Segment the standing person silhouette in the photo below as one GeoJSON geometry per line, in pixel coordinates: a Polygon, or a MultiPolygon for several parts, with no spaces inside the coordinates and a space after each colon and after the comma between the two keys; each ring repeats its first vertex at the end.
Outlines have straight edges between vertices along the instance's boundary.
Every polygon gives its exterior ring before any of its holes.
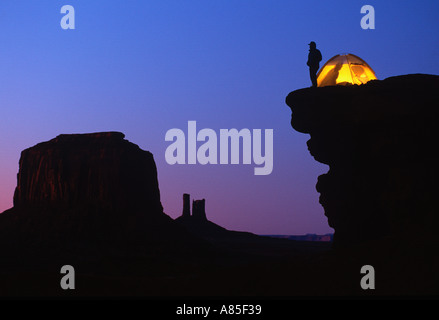
{"type": "Polygon", "coordinates": [[[310,48],[309,51],[307,64],[309,67],[310,76],[312,84],[313,87],[317,87],[317,72],[319,68],[319,64],[322,59],[322,57],[321,53],[316,47],[316,43],[312,40],[309,44],[310,48]]]}

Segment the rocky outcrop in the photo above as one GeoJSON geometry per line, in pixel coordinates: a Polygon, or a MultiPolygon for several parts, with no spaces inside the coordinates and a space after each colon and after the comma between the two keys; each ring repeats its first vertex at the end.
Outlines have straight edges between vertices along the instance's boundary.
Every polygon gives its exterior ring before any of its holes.
{"type": "Polygon", "coordinates": [[[205,199],[192,201],[192,214],[188,208],[188,204],[190,201],[190,194],[183,194],[183,214],[179,217],[175,219],[176,222],[190,232],[205,239],[219,238],[228,237],[235,233],[226,229],[208,220],[206,215],[205,208],[205,199]]]}
{"type": "Polygon", "coordinates": [[[185,219],[188,220],[195,220],[206,221],[207,219],[205,209],[205,199],[199,200],[193,200],[192,203],[192,212],[191,214],[190,203],[190,194],[183,194],[183,209],[182,214],[179,218],[185,219]]]}
{"type": "Polygon", "coordinates": [[[296,130],[302,133],[310,134],[311,138],[307,143],[309,151],[317,161],[329,165],[329,172],[318,178],[317,189],[320,194],[320,202],[324,208],[330,226],[335,229],[334,241],[335,245],[345,245],[385,236],[410,234],[423,235],[433,234],[439,225],[437,202],[439,172],[437,165],[439,158],[436,148],[438,139],[437,124],[439,113],[439,76],[417,74],[389,78],[381,81],[376,80],[360,86],[338,86],[301,89],[290,93],[285,100],[292,111],[291,125],[296,130]]]}
{"type": "MultiPolygon", "coordinates": [[[[81,257],[112,252],[127,254],[131,252],[147,252],[163,250],[170,253],[189,243],[194,243],[198,241],[190,236],[168,216],[164,213],[160,198],[156,166],[151,153],[124,139],[124,134],[117,132],[105,132],[101,133],[61,135],[47,142],[43,142],[23,151],[20,158],[17,185],[14,196],[14,207],[0,215],[0,249],[13,251],[13,255],[36,252],[74,253],[81,257]]],[[[198,247],[194,244],[192,248],[188,246],[191,251],[198,247]]]]}
{"type": "Polygon", "coordinates": [[[61,135],[47,142],[41,143],[22,152],[20,160],[17,186],[14,195],[14,207],[18,208],[29,207],[94,207],[112,211],[121,209],[134,212],[148,208],[148,214],[161,214],[163,210],[160,200],[160,194],[158,186],[156,166],[151,152],[142,150],[136,145],[124,139],[124,134],[117,132],[105,132],[103,133],[61,135]]]}
{"type": "Polygon", "coordinates": [[[194,200],[192,204],[192,215],[194,219],[205,220],[207,220],[205,209],[205,199],[201,199],[203,200],[194,200]]]}
{"type": "Polygon", "coordinates": [[[182,216],[185,217],[189,217],[191,216],[190,205],[190,195],[188,194],[183,194],[183,209],[182,216]]]}

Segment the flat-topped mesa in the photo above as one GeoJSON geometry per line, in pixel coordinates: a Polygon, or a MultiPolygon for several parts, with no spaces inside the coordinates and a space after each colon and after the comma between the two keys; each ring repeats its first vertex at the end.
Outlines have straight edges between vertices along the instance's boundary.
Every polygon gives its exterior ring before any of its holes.
{"type": "Polygon", "coordinates": [[[439,216],[437,212],[437,201],[439,173],[437,166],[439,159],[436,149],[439,137],[437,127],[439,116],[439,76],[433,75],[414,74],[371,81],[361,86],[331,86],[319,88],[305,88],[290,93],[285,100],[292,111],[291,124],[294,129],[300,132],[310,134],[311,138],[307,143],[309,151],[316,160],[330,166],[329,172],[318,178],[317,189],[320,194],[320,202],[324,208],[330,226],[335,229],[334,243],[344,245],[389,235],[428,234],[434,235],[439,225],[439,216]]]}
{"type": "Polygon", "coordinates": [[[157,178],[157,171],[153,156],[150,152],[142,150],[136,145],[124,139],[125,135],[119,132],[100,132],[87,134],[62,134],[49,141],[41,143],[22,152],[19,164],[19,172],[17,178],[17,185],[14,196],[14,207],[20,208],[25,207],[72,208],[82,207],[108,210],[123,210],[129,212],[144,211],[145,207],[150,214],[163,212],[157,178]]]}
{"type": "Polygon", "coordinates": [[[98,132],[94,133],[76,134],[61,134],[59,135],[55,138],[50,141],[71,142],[84,142],[91,139],[92,140],[99,140],[99,139],[103,141],[112,139],[117,140],[122,140],[125,138],[125,134],[124,134],[120,132],[112,131],[108,131],[110,132],[98,132]]]}
{"type": "MultiPolygon", "coordinates": [[[[57,265],[62,261],[70,261],[74,265],[116,257],[119,262],[121,257],[155,255],[172,259],[188,251],[189,255],[197,255],[207,248],[205,243],[193,236],[162,211],[156,166],[151,153],[124,139],[124,134],[113,132],[92,134],[61,135],[49,141],[41,143],[22,152],[18,176],[18,182],[14,198],[14,207],[0,214],[0,252],[11,255],[25,257],[34,263],[36,257],[44,257],[44,264],[53,263],[57,265]]],[[[98,273],[107,267],[99,262],[98,273]]]]}

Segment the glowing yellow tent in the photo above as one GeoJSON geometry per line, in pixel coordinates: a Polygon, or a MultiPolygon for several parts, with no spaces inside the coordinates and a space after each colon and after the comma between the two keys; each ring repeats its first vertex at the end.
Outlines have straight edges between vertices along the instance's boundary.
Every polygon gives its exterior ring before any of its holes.
{"type": "Polygon", "coordinates": [[[341,55],[337,55],[328,60],[319,71],[317,75],[317,81],[318,87],[330,86],[335,85],[363,84],[371,80],[378,79],[370,66],[362,59],[352,54],[343,54],[341,55]]]}

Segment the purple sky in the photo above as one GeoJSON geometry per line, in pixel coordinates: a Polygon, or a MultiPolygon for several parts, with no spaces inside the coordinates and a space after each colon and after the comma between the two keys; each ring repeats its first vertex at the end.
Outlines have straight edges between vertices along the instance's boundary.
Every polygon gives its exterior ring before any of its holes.
{"type": "Polygon", "coordinates": [[[332,232],[323,213],[315,187],[317,176],[327,171],[327,167],[316,162],[307,151],[306,142],[309,137],[294,131],[290,125],[290,111],[284,101],[289,92],[310,85],[306,63],[309,42],[314,39],[323,55],[323,63],[338,53],[354,53],[370,64],[379,79],[409,73],[439,74],[439,44],[438,1],[317,1],[265,0],[109,1],[49,0],[45,1],[1,0],[0,8],[0,212],[11,207],[20,153],[24,149],[63,133],[82,133],[102,131],[120,131],[126,133],[126,139],[153,153],[157,164],[162,201],[166,213],[172,217],[180,216],[182,209],[182,193],[190,193],[194,199],[206,198],[207,218],[229,229],[250,231],[261,234],[295,234],[332,232]],[[254,165],[168,165],[165,160],[165,150],[170,143],[164,140],[168,129],[179,128],[186,132],[188,120],[196,120],[198,128],[225,129],[274,129],[274,169],[270,176],[257,176],[253,174],[254,165]],[[60,27],[61,7],[67,4],[73,5],[76,12],[76,30],[64,30],[60,27]],[[361,8],[365,4],[374,5],[376,17],[376,30],[364,30],[360,28],[361,8]]]}

